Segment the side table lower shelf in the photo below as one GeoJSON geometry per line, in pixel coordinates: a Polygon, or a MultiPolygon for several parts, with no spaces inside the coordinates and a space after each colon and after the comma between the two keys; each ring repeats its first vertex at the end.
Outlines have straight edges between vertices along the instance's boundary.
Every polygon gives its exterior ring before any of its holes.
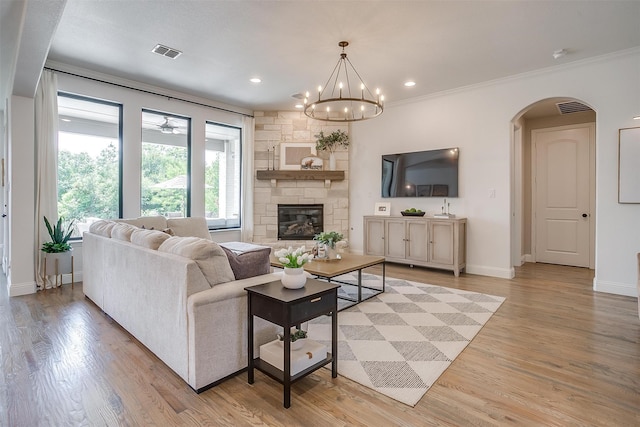
{"type": "MultiPolygon", "coordinates": [[[[268,376],[282,384],[284,384],[284,372],[265,361],[259,358],[254,358],[254,367],[268,376]]],[[[322,367],[332,362],[333,358],[331,353],[327,353],[327,357],[323,360],[307,368],[296,374],[291,376],[291,383],[292,383],[304,377],[322,367]]]]}

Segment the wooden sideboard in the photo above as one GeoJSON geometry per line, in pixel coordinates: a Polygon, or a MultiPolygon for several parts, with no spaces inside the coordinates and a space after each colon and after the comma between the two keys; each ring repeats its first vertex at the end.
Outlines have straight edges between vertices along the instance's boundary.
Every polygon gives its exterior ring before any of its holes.
{"type": "Polygon", "coordinates": [[[387,261],[448,270],[453,271],[456,278],[466,265],[466,218],[444,218],[405,216],[364,216],[364,254],[369,255],[384,256],[387,261]]]}

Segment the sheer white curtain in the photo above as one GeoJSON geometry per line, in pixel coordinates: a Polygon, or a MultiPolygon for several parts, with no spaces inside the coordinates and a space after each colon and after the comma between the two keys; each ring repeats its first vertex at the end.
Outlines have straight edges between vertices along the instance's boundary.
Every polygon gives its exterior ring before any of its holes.
{"type": "Polygon", "coordinates": [[[34,244],[35,258],[35,273],[38,289],[43,289],[49,285],[43,280],[42,273],[43,256],[40,249],[43,243],[50,239],[44,223],[44,215],[52,223],[57,222],[57,162],[58,140],[57,76],[53,72],[43,71],[37,90],[35,100],[35,132],[36,154],[36,194],[34,223],[35,221],[35,240],[34,244]]]}
{"type": "Polygon", "coordinates": [[[243,133],[244,131],[242,159],[243,157],[243,169],[242,192],[241,196],[242,204],[242,215],[241,238],[243,242],[253,242],[254,222],[253,212],[254,198],[254,133],[255,121],[253,117],[243,117],[243,133]]]}

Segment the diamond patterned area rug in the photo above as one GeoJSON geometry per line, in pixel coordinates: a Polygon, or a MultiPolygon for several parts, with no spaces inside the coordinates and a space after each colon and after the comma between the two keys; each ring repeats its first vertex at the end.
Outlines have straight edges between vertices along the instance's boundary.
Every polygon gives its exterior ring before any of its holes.
{"type": "MultiPolygon", "coordinates": [[[[467,291],[396,279],[386,277],[386,292],[338,313],[338,374],[408,405],[415,406],[432,385],[478,333],[506,298],[467,291]]],[[[309,338],[331,347],[330,317],[323,316],[308,323],[309,338]]],[[[363,273],[363,285],[382,289],[382,277],[363,273]]],[[[356,274],[348,274],[334,279],[355,284],[356,274]]]]}

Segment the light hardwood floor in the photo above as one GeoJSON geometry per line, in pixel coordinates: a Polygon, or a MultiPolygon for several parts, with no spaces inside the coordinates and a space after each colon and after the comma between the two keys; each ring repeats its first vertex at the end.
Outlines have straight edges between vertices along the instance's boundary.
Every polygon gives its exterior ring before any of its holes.
{"type": "Polygon", "coordinates": [[[14,298],[0,296],[0,426],[167,425],[335,426],[516,425],[568,426],[573,425],[640,426],[640,325],[635,298],[592,292],[592,270],[531,263],[517,269],[516,279],[508,280],[465,274],[456,279],[451,273],[390,264],[386,267],[388,276],[503,296],[505,303],[413,409],[344,378],[331,379],[329,370],[322,369],[293,385],[291,409],[282,408],[282,387],[257,371],[255,384],[247,385],[245,372],[199,395],[194,392],[166,366],[83,296],[81,285],[14,298]]]}

